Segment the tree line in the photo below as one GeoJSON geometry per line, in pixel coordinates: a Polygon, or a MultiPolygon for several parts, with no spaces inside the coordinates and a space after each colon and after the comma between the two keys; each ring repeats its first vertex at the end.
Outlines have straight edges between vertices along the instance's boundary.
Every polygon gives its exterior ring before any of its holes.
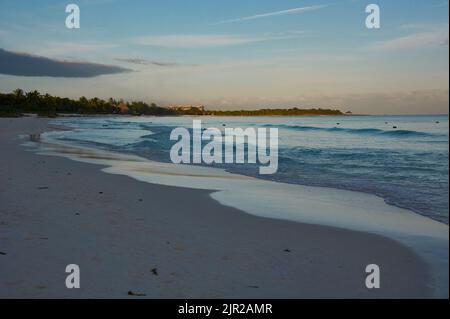
{"type": "Polygon", "coordinates": [[[92,98],[81,97],[78,99],[63,98],[46,94],[42,94],[37,91],[24,92],[22,89],[17,89],[11,93],[0,93],[0,114],[6,115],[19,116],[23,113],[35,113],[42,116],[55,116],[59,114],[118,114],[123,113],[133,115],[174,115],[171,111],[166,108],[160,107],[153,103],[149,104],[142,102],[125,102],[122,100],[118,100],[111,98],[107,100],[100,99],[96,97],[92,98]]]}
{"type": "Polygon", "coordinates": [[[281,109],[239,110],[234,111],[204,110],[200,108],[193,107],[187,110],[175,109],[170,109],[158,106],[154,103],[149,104],[141,101],[133,102],[127,102],[111,98],[104,100],[96,97],[92,98],[81,97],[78,99],[62,98],[48,94],[42,94],[36,91],[25,92],[19,88],[10,93],[0,93],[0,116],[21,116],[25,113],[34,113],[40,116],[55,117],[59,114],[84,114],[88,115],[101,114],[107,115],[114,114],[143,115],[161,116],[194,115],[233,116],[294,116],[317,115],[344,115],[340,110],[315,108],[309,109],[301,109],[297,108],[281,109]]]}
{"type": "Polygon", "coordinates": [[[340,110],[330,109],[315,108],[307,109],[301,109],[294,107],[295,108],[283,109],[270,109],[248,110],[226,111],[209,111],[210,115],[219,116],[303,116],[326,115],[344,115],[340,110]]]}

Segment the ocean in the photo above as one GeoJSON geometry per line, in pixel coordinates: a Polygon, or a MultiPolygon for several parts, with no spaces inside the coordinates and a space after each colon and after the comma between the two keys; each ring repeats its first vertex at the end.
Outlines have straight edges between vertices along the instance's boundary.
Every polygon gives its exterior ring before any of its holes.
{"type": "MultiPolygon", "coordinates": [[[[410,210],[448,225],[449,219],[449,115],[427,115],[425,116],[361,116],[267,117],[200,117],[203,127],[216,127],[222,129],[226,127],[275,127],[279,129],[279,167],[277,173],[272,175],[259,175],[258,170],[259,164],[215,164],[215,167],[223,168],[230,172],[285,183],[327,187],[350,190],[374,194],[382,198],[389,204],[410,210]]],[[[73,131],[57,131],[49,133],[49,137],[59,140],[117,152],[135,154],[155,161],[170,162],[169,152],[175,142],[169,139],[170,133],[174,127],[185,127],[191,130],[193,117],[124,117],[72,117],[55,119],[51,123],[71,127],[73,131]]]]}

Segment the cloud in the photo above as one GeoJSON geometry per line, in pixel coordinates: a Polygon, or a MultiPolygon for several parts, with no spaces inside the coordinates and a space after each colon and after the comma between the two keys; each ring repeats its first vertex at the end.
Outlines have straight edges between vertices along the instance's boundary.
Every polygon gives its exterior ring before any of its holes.
{"type": "Polygon", "coordinates": [[[145,60],[146,59],[130,58],[116,58],[115,60],[122,62],[125,62],[140,65],[146,65],[150,64],[149,61],[145,60]]]}
{"type": "Polygon", "coordinates": [[[153,65],[161,67],[169,67],[182,65],[184,65],[179,63],[175,62],[157,61],[137,58],[118,58],[114,59],[120,62],[124,62],[139,65],[153,65]]]}
{"type": "Polygon", "coordinates": [[[369,48],[374,50],[385,51],[390,51],[407,50],[425,48],[444,46],[448,46],[449,35],[448,31],[442,30],[437,30],[414,33],[409,35],[385,41],[373,43],[369,48]]]}
{"type": "Polygon", "coordinates": [[[222,24],[229,23],[240,22],[257,19],[270,17],[287,15],[304,13],[305,12],[319,10],[326,7],[326,5],[316,5],[312,6],[302,7],[279,11],[271,12],[249,16],[232,19],[221,21],[215,24],[222,24]]]}
{"type": "Polygon", "coordinates": [[[0,48],[0,74],[3,74],[19,76],[41,76],[56,77],[79,78],[87,78],[107,74],[114,74],[132,71],[118,66],[99,64],[86,62],[80,62],[57,60],[39,56],[30,55],[30,54],[7,51],[0,48]]]}
{"type": "Polygon", "coordinates": [[[156,46],[170,48],[208,48],[239,45],[259,42],[284,39],[293,37],[293,35],[267,36],[253,36],[255,37],[236,35],[203,35],[173,35],[151,36],[146,36],[134,38],[132,42],[139,45],[143,45],[156,46]]]}
{"type": "Polygon", "coordinates": [[[70,55],[79,53],[96,52],[94,51],[108,50],[117,46],[112,44],[90,43],[86,43],[64,42],[57,42],[53,41],[45,44],[46,45],[40,47],[33,51],[35,54],[47,56],[59,56],[68,54],[70,55]]]}

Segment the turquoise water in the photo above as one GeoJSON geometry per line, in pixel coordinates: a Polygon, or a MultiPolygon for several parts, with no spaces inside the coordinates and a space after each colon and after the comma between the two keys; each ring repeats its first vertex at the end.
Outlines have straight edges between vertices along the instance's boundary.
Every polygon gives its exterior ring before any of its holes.
{"type": "MultiPolygon", "coordinates": [[[[449,192],[449,120],[447,115],[431,116],[360,116],[338,117],[250,117],[243,118],[227,117],[201,117],[203,126],[223,129],[223,123],[228,127],[279,127],[279,168],[277,173],[272,175],[258,175],[258,165],[250,164],[240,164],[214,165],[232,172],[287,183],[330,187],[360,191],[375,194],[385,199],[390,204],[409,209],[418,213],[448,224],[449,208],[448,196],[449,192]]],[[[49,136],[64,141],[71,141],[104,149],[135,154],[154,160],[166,162],[170,162],[169,151],[174,142],[169,139],[172,128],[180,126],[192,128],[192,117],[93,117],[91,118],[61,118],[53,122],[71,127],[75,131],[53,132],[49,136]]]]}

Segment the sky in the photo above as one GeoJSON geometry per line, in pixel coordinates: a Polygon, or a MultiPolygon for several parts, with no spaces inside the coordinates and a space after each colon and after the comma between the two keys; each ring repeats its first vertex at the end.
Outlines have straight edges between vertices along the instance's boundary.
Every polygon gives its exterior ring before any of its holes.
{"type": "Polygon", "coordinates": [[[333,108],[365,114],[448,114],[449,90],[448,0],[321,0],[317,1],[287,0],[75,0],[68,1],[50,0],[0,0],[0,92],[8,92],[18,88],[74,98],[82,96],[155,102],[163,106],[173,104],[203,104],[208,109],[254,109],[266,107],[333,108]],[[68,29],[65,24],[67,14],[64,9],[71,2],[80,7],[80,29],[68,29]],[[380,29],[366,28],[366,5],[374,3],[380,7],[380,29]]]}

